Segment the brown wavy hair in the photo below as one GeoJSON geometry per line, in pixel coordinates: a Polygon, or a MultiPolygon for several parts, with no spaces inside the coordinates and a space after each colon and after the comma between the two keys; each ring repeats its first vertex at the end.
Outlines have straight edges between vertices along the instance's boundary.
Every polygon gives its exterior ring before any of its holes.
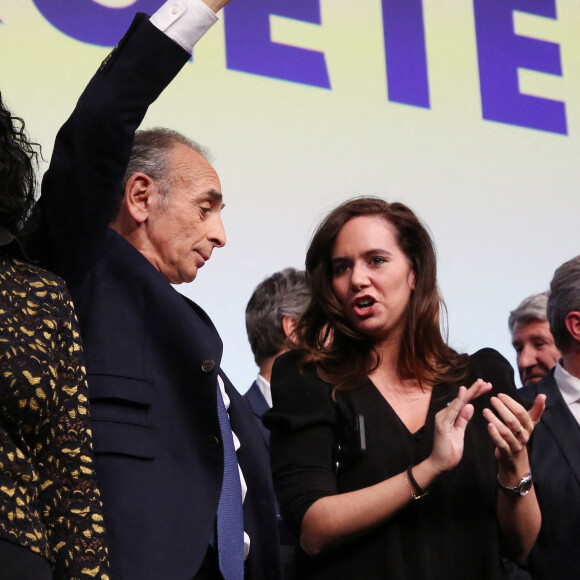
{"type": "Polygon", "coordinates": [[[376,197],[362,197],[346,201],[331,212],[316,230],[307,253],[306,262],[307,283],[311,294],[311,301],[295,330],[294,347],[305,354],[304,364],[315,363],[319,376],[342,391],[358,387],[380,363],[380,355],[373,341],[356,330],[345,314],[333,290],[332,254],[336,239],[343,226],[352,218],[360,216],[377,216],[389,222],[395,228],[397,242],[409,261],[415,276],[415,287],[408,307],[406,324],[402,335],[398,371],[400,377],[416,379],[420,385],[433,384],[439,381],[461,380],[468,359],[466,355],[461,355],[448,346],[442,335],[440,316],[447,313],[438,289],[435,248],[427,229],[407,206],[399,202],[389,203],[376,197]]]}

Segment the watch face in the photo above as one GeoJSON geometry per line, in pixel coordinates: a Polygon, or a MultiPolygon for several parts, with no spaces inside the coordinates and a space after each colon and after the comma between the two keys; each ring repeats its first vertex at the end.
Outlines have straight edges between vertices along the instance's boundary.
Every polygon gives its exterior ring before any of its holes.
{"type": "Polygon", "coordinates": [[[527,495],[531,489],[533,484],[533,479],[531,473],[527,474],[529,475],[524,476],[517,486],[513,487],[509,487],[502,484],[499,479],[499,475],[498,474],[497,482],[500,489],[505,493],[513,497],[519,497],[527,495]]]}
{"type": "Polygon", "coordinates": [[[524,496],[528,494],[531,489],[533,483],[531,477],[530,477],[526,479],[520,484],[520,488],[519,492],[520,496],[524,496]]]}

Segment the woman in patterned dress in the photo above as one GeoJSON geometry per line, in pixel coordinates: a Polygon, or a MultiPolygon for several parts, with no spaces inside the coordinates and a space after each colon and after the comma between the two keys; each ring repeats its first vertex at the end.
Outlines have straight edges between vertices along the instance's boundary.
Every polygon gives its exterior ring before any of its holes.
{"type": "Polygon", "coordinates": [[[88,424],[87,390],[80,338],[72,303],[65,285],[59,278],[27,261],[19,243],[33,208],[36,184],[35,167],[38,157],[37,145],[29,141],[22,120],[13,116],[5,106],[0,95],[0,580],[48,580],[93,579],[108,580],[108,564],[101,502],[94,472],[91,434],[88,424]]]}

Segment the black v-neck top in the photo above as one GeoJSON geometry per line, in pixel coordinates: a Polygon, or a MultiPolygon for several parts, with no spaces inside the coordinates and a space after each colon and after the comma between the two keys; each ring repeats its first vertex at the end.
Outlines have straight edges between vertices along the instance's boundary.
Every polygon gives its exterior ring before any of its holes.
{"type": "Polygon", "coordinates": [[[489,397],[503,391],[518,400],[511,365],[493,349],[484,349],[471,356],[462,383],[434,385],[425,425],[416,432],[411,433],[370,379],[353,391],[337,393],[336,401],[331,400],[332,386],[317,377],[313,369],[301,369],[299,354],[291,352],[276,360],[272,378],[273,409],[265,415],[264,423],[271,431],[271,452],[274,481],[282,515],[289,527],[298,532],[305,513],[314,502],[323,497],[365,488],[394,476],[427,458],[432,450],[435,414],[455,397],[461,384],[469,387],[478,377],[491,382],[494,390],[473,402],[476,411],[466,430],[464,455],[458,466],[434,483],[426,497],[412,502],[383,524],[356,539],[315,557],[309,557],[302,553],[299,559],[299,578],[306,579],[466,580],[493,580],[503,578],[500,541],[496,517],[497,471],[493,446],[482,411],[489,403],[489,397]],[[357,423],[365,428],[357,430],[357,423]]]}

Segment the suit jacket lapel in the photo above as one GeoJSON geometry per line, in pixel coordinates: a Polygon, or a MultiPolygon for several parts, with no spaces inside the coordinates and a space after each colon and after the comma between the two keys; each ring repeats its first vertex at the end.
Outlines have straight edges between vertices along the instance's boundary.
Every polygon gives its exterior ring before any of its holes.
{"type": "Polygon", "coordinates": [[[259,418],[267,411],[269,410],[269,406],[267,402],[259,388],[255,381],[245,396],[249,403],[251,407],[254,414],[259,418]]]}
{"type": "Polygon", "coordinates": [[[547,395],[546,409],[541,420],[545,427],[552,435],[566,458],[580,485],[580,427],[563,399],[554,379],[554,371],[552,370],[546,378],[538,384],[538,393],[543,393],[547,395]]]}

